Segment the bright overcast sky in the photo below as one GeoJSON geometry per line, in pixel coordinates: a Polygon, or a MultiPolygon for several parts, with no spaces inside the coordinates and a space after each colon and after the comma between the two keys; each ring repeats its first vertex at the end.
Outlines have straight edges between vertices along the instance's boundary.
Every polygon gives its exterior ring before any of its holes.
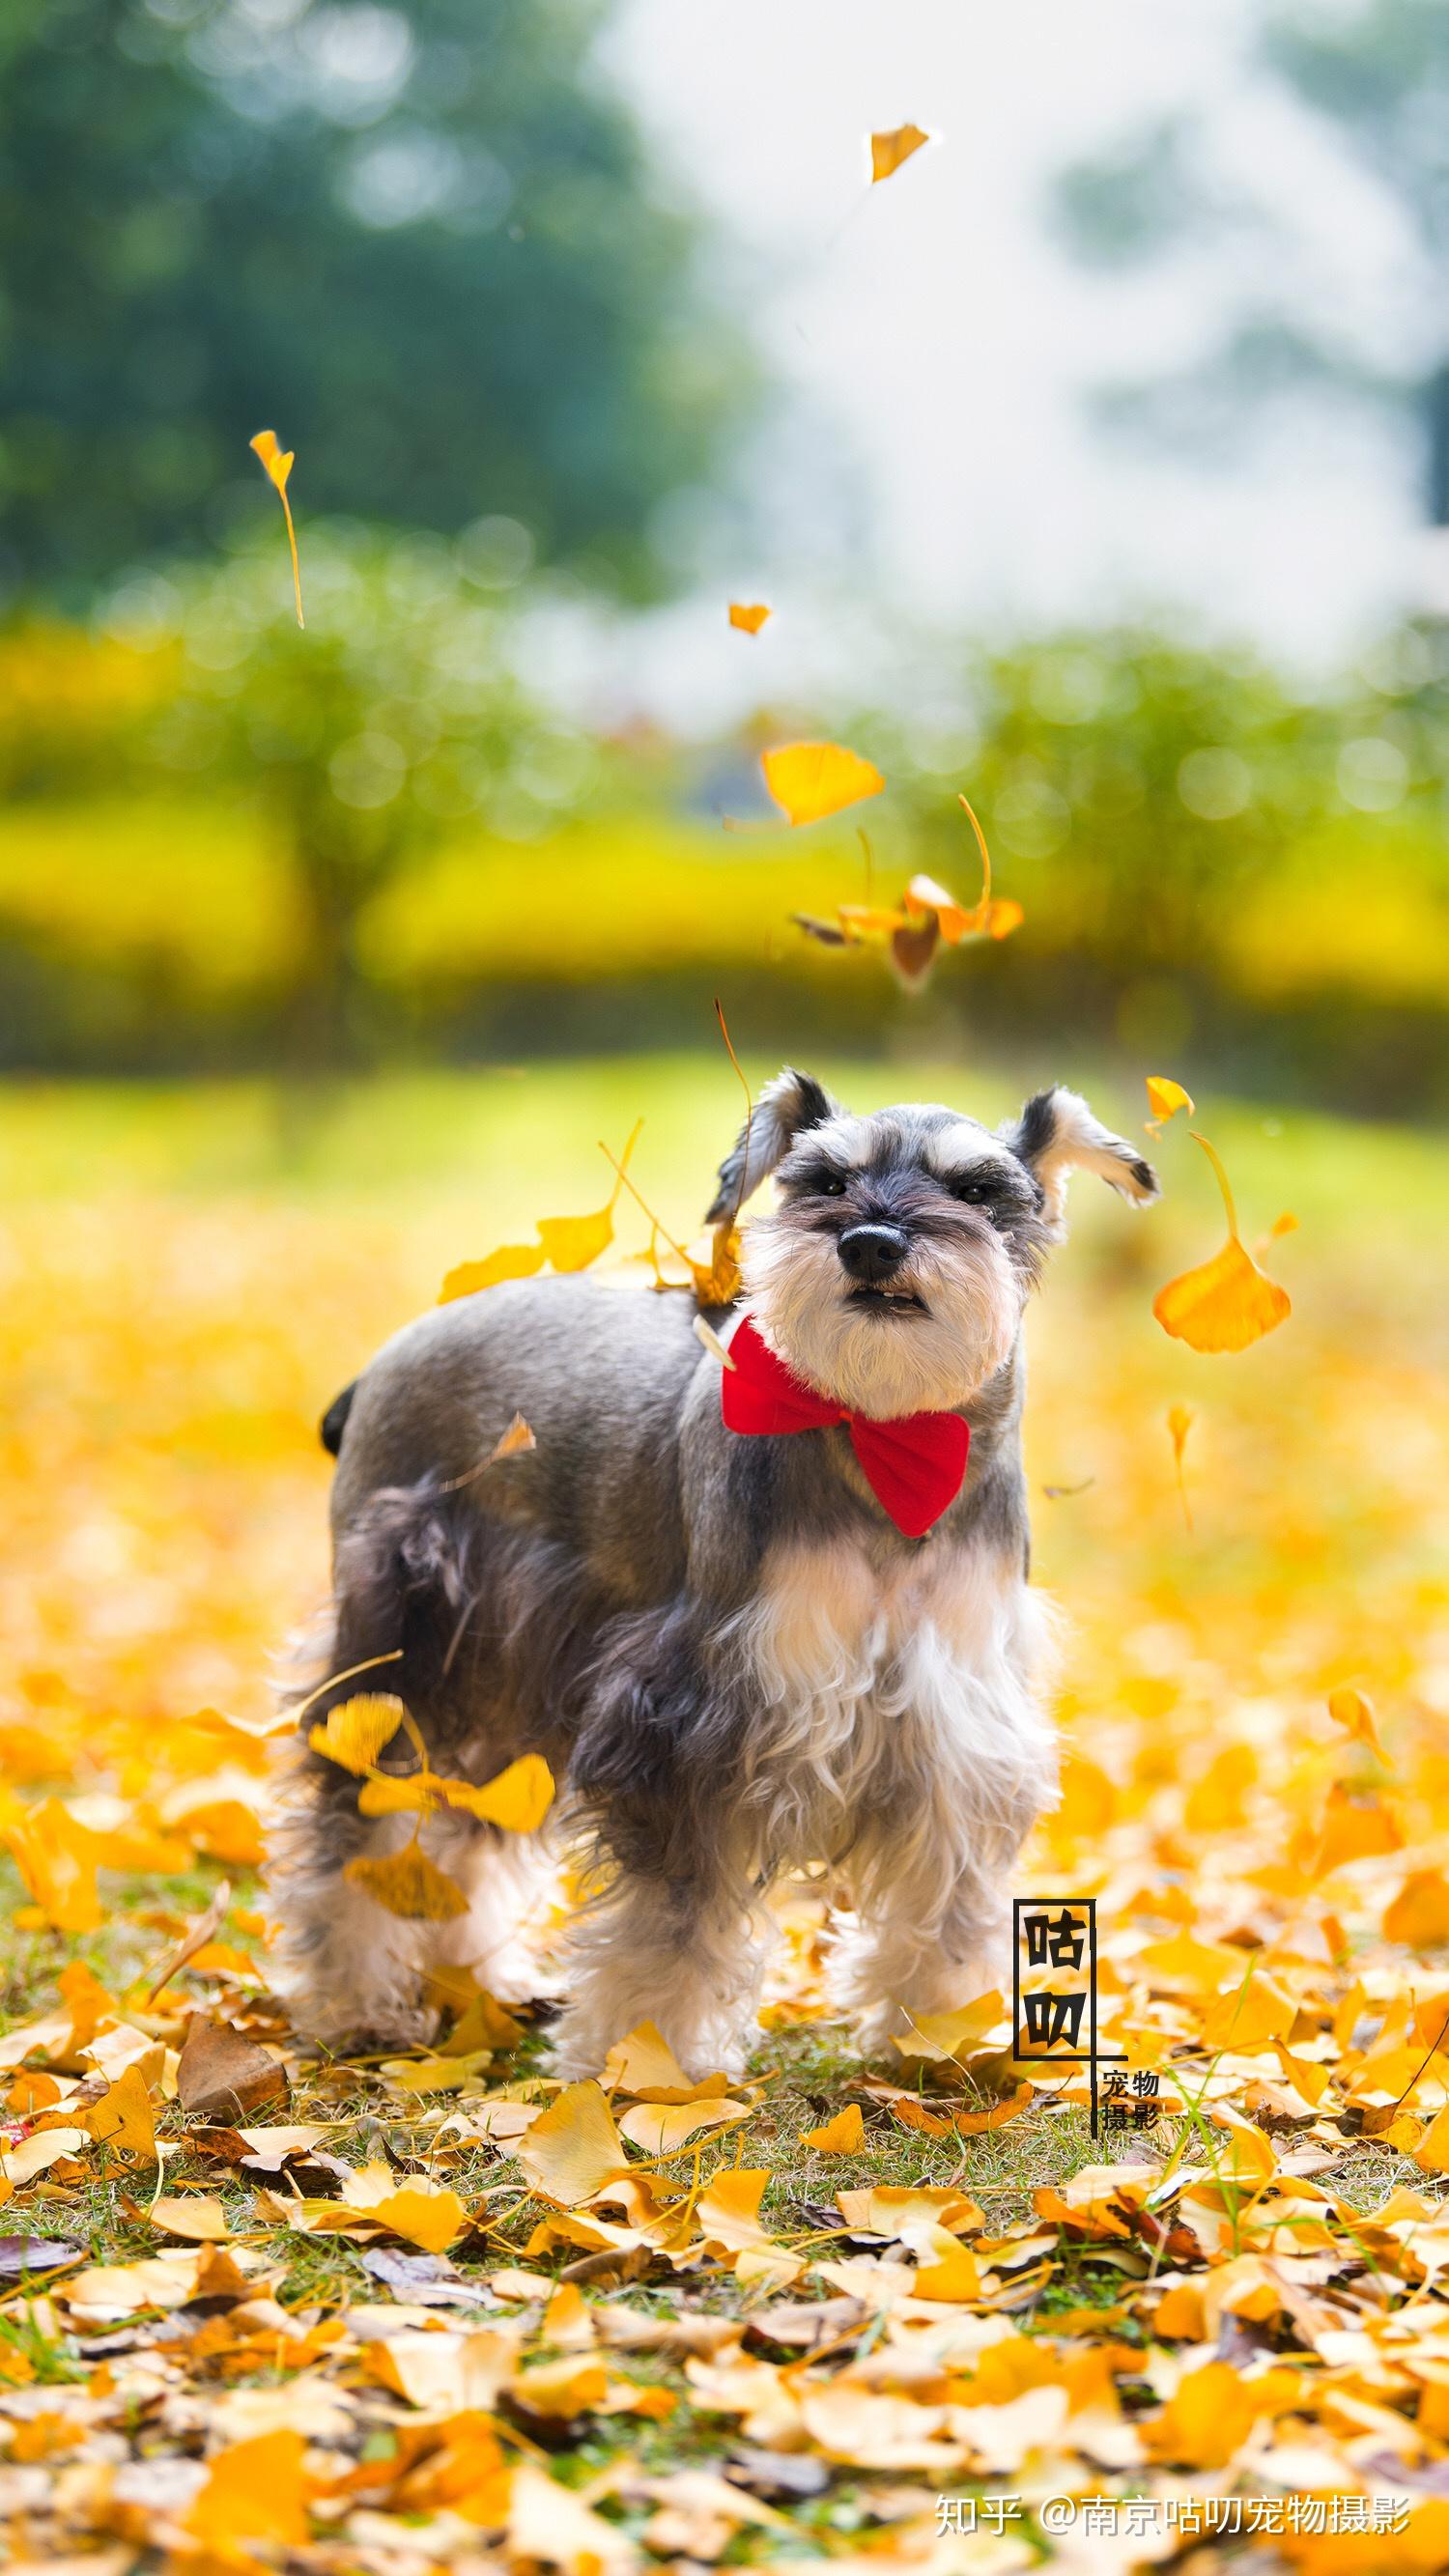
{"type": "Polygon", "coordinates": [[[800,392],[811,432],[762,471],[773,515],[766,543],[737,564],[710,561],[708,581],[775,604],[771,676],[697,607],[657,620],[645,692],[681,721],[726,710],[739,688],[809,689],[840,669],[843,644],[895,621],[997,632],[1059,617],[1173,605],[1307,656],[1350,642],[1411,587],[1416,556],[1412,465],[1383,439],[1332,421],[1217,475],[1113,442],[1084,414],[1082,391],[1104,370],[1150,372],[1156,355],[1190,350],[1235,282],[1217,259],[1170,277],[1137,271],[1106,281],[1073,265],[1043,224],[1049,176],[1148,118],[1208,101],[1233,161],[1270,179],[1311,232],[1317,291],[1371,317],[1405,259],[1392,218],[1295,114],[1286,113],[1242,67],[1255,0],[855,0],[620,0],[604,57],[640,114],[662,167],[685,182],[717,226],[735,275],[757,282],[756,323],[778,373],[800,392]],[[941,138],[886,185],[865,189],[865,134],[911,119],[941,138]],[[851,534],[813,506],[843,480],[858,500],[851,534]]]}

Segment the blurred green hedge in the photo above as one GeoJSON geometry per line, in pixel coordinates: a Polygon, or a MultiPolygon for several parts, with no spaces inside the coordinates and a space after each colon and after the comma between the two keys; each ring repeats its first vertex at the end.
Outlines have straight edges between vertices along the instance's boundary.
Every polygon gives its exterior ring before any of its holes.
{"type": "Polygon", "coordinates": [[[322,1068],[391,1056],[483,1057],[703,1040],[718,990],[739,1034],[760,1047],[974,1045],[1070,1060],[1085,1048],[1337,1105],[1423,1115],[1449,1098],[1449,837],[1442,787],[1449,734],[1449,649],[1436,629],[1390,636],[1334,688],[1307,698],[1262,664],[1141,630],[1062,634],[998,655],[960,649],[911,716],[837,712],[836,729],[886,771],[884,797],[801,833],[761,822],[754,759],[771,719],[725,747],[587,739],[521,679],[520,607],[443,541],[312,530],[304,565],[308,628],[294,628],[278,547],[126,584],[93,629],[17,624],[0,644],[0,1064],[29,1071],[322,1068]],[[979,862],[955,800],[964,786],[987,827],[999,891],[1026,907],[1015,936],[944,955],[923,998],[898,992],[879,953],[822,949],[791,924],[866,893],[865,827],[874,900],[889,901],[919,868],[974,901],[979,862]]]}

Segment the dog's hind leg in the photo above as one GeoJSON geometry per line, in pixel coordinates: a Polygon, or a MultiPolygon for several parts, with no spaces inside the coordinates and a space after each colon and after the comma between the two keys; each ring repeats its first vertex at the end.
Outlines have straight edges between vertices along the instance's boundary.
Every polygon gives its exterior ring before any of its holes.
{"type": "Polygon", "coordinates": [[[478,1984],[503,2004],[519,2003],[550,1994],[558,1982],[541,1955],[538,1920],[558,1886],[558,1855],[549,1833],[518,1834],[476,1825],[467,1846],[455,1850],[448,1866],[467,1899],[467,1913],[435,1928],[439,1936],[431,1962],[469,1967],[478,1984]]]}
{"type": "MultiPolygon", "coordinates": [[[[277,1927],[277,1985],[300,2030],[329,2041],[364,2034],[387,2045],[410,2044],[431,2035],[437,2016],[424,1991],[431,1967],[465,1964],[501,1999],[519,1999],[541,1983],[518,1944],[518,1927],[550,1863],[543,1838],[506,1835],[457,1810],[427,1816],[418,1831],[422,1849],[455,1888],[454,1911],[436,1920],[399,1916],[358,1883],[359,1866],[396,1857],[419,1825],[415,1812],[368,1817],[359,1810],[360,1779],[323,1753],[303,1747],[284,1789],[271,1834],[270,1890],[277,1927]]],[[[414,1764],[419,1723],[435,1771],[477,1779],[505,1767],[512,1744],[491,1755],[479,1703],[480,1665],[456,1654],[476,1604],[479,1578],[476,1548],[459,1511],[431,1482],[377,1493],[338,1543],[332,1620],[321,1649],[326,1685],[303,1705],[309,1731],[326,1709],[359,1693],[395,1693],[411,1718],[380,1756],[383,1768],[414,1764]]]]}
{"type": "Polygon", "coordinates": [[[418,1835],[423,1852],[456,1890],[461,1910],[439,1921],[401,1918],[346,1874],[349,1861],[387,1861],[408,1845],[417,1818],[406,1814],[369,1820],[356,1814],[356,1783],[343,1773],[335,1783],[310,1771],[309,1761],[276,1825],[270,1878],[276,1929],[274,1982],[299,2031],[329,2042],[364,2036],[383,2045],[411,2046],[434,2035],[439,2007],[428,1991],[432,1971],[462,1965],[500,2002],[521,2002],[546,1991],[549,1981],[522,1928],[555,1875],[554,1857],[545,1835],[508,1835],[459,1814],[429,1818],[418,1835]]]}
{"type": "Polygon", "coordinates": [[[392,1913],[346,1875],[349,1862],[389,1859],[409,1841],[414,1819],[402,1815],[367,1821],[356,1813],[357,1780],[342,1772],[327,1778],[316,1757],[304,1757],[287,1788],[270,1835],[269,1895],[274,1926],[273,1983],[300,2033],[332,2045],[363,2038],[383,2046],[410,2047],[431,2037],[438,2015],[424,2003],[423,1977],[441,1925],[408,1921],[392,1913]]]}

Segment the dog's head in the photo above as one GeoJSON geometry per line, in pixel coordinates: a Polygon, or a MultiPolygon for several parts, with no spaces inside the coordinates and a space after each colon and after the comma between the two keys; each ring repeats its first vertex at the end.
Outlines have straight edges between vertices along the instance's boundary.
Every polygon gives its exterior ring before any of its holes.
{"type": "Polygon", "coordinates": [[[1131,1144],[1100,1125],[1079,1095],[1060,1087],[1035,1095],[1017,1118],[996,1132],[945,1106],[905,1105],[858,1118],[837,1104],[813,1077],[787,1068],[766,1090],[722,1169],[710,1220],[731,1214],[770,1173],[777,1180],[777,1205],[745,1227],[742,1263],[747,1302],[769,1342],[798,1374],[845,1406],[876,1419],[960,1406],[992,1377],[1013,1351],[1024,1304],[1049,1245],[1062,1237],[1066,1177],[1076,1167],[1090,1169],[1139,1205],[1158,1195],[1156,1174],[1131,1144]]]}

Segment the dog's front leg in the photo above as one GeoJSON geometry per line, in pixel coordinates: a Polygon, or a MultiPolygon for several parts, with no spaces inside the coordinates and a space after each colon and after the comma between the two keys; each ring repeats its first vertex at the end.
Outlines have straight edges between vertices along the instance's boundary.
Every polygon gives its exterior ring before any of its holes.
{"type": "Polygon", "coordinates": [[[692,2081],[720,2069],[733,2076],[742,2071],[751,2043],[765,1949],[747,1901],[719,1878],[690,1883],[616,1870],[577,1917],[565,1952],[564,1979],[569,2001],[556,2029],[553,2070],[569,2079],[600,2073],[612,2044],[647,2020],[655,2023],[692,2081]]]}
{"type": "Polygon", "coordinates": [[[1056,1794],[1052,1743],[1033,1696],[1025,1658],[993,1655],[966,1672],[924,1637],[904,1663],[905,1694],[890,1764],[878,1797],[867,1801],[844,1872],[851,1910],[837,1918],[830,1962],[831,1995],[854,2018],[866,2049],[881,2048],[918,2014],[949,2011],[1010,1980],[1010,1878],[1015,1857],[1037,1816],[1056,1794]]]}
{"type": "Polygon", "coordinates": [[[740,2071],[751,2043],[767,1933],[756,1902],[758,1857],[740,1812],[737,1751],[747,1723],[737,1675],[726,1656],[714,1649],[698,1605],[685,1602],[665,1612],[618,1621],[599,1668],[571,1772],[572,1825],[586,1833],[595,1852],[591,1892],[572,1929],[563,1967],[569,2002],[557,2030],[553,2063],[568,2078],[599,2073],[611,2045],[647,2019],[654,2021],[692,2078],[717,2070],[740,2071]]]}
{"type": "Polygon", "coordinates": [[[951,2011],[1009,1980],[1009,1858],[992,1855],[970,1860],[925,1836],[914,1860],[862,1889],[857,1907],[836,1917],[829,1951],[828,1982],[832,2001],[853,2020],[863,2053],[874,2054],[908,2030],[917,2016],[951,2011]]]}

